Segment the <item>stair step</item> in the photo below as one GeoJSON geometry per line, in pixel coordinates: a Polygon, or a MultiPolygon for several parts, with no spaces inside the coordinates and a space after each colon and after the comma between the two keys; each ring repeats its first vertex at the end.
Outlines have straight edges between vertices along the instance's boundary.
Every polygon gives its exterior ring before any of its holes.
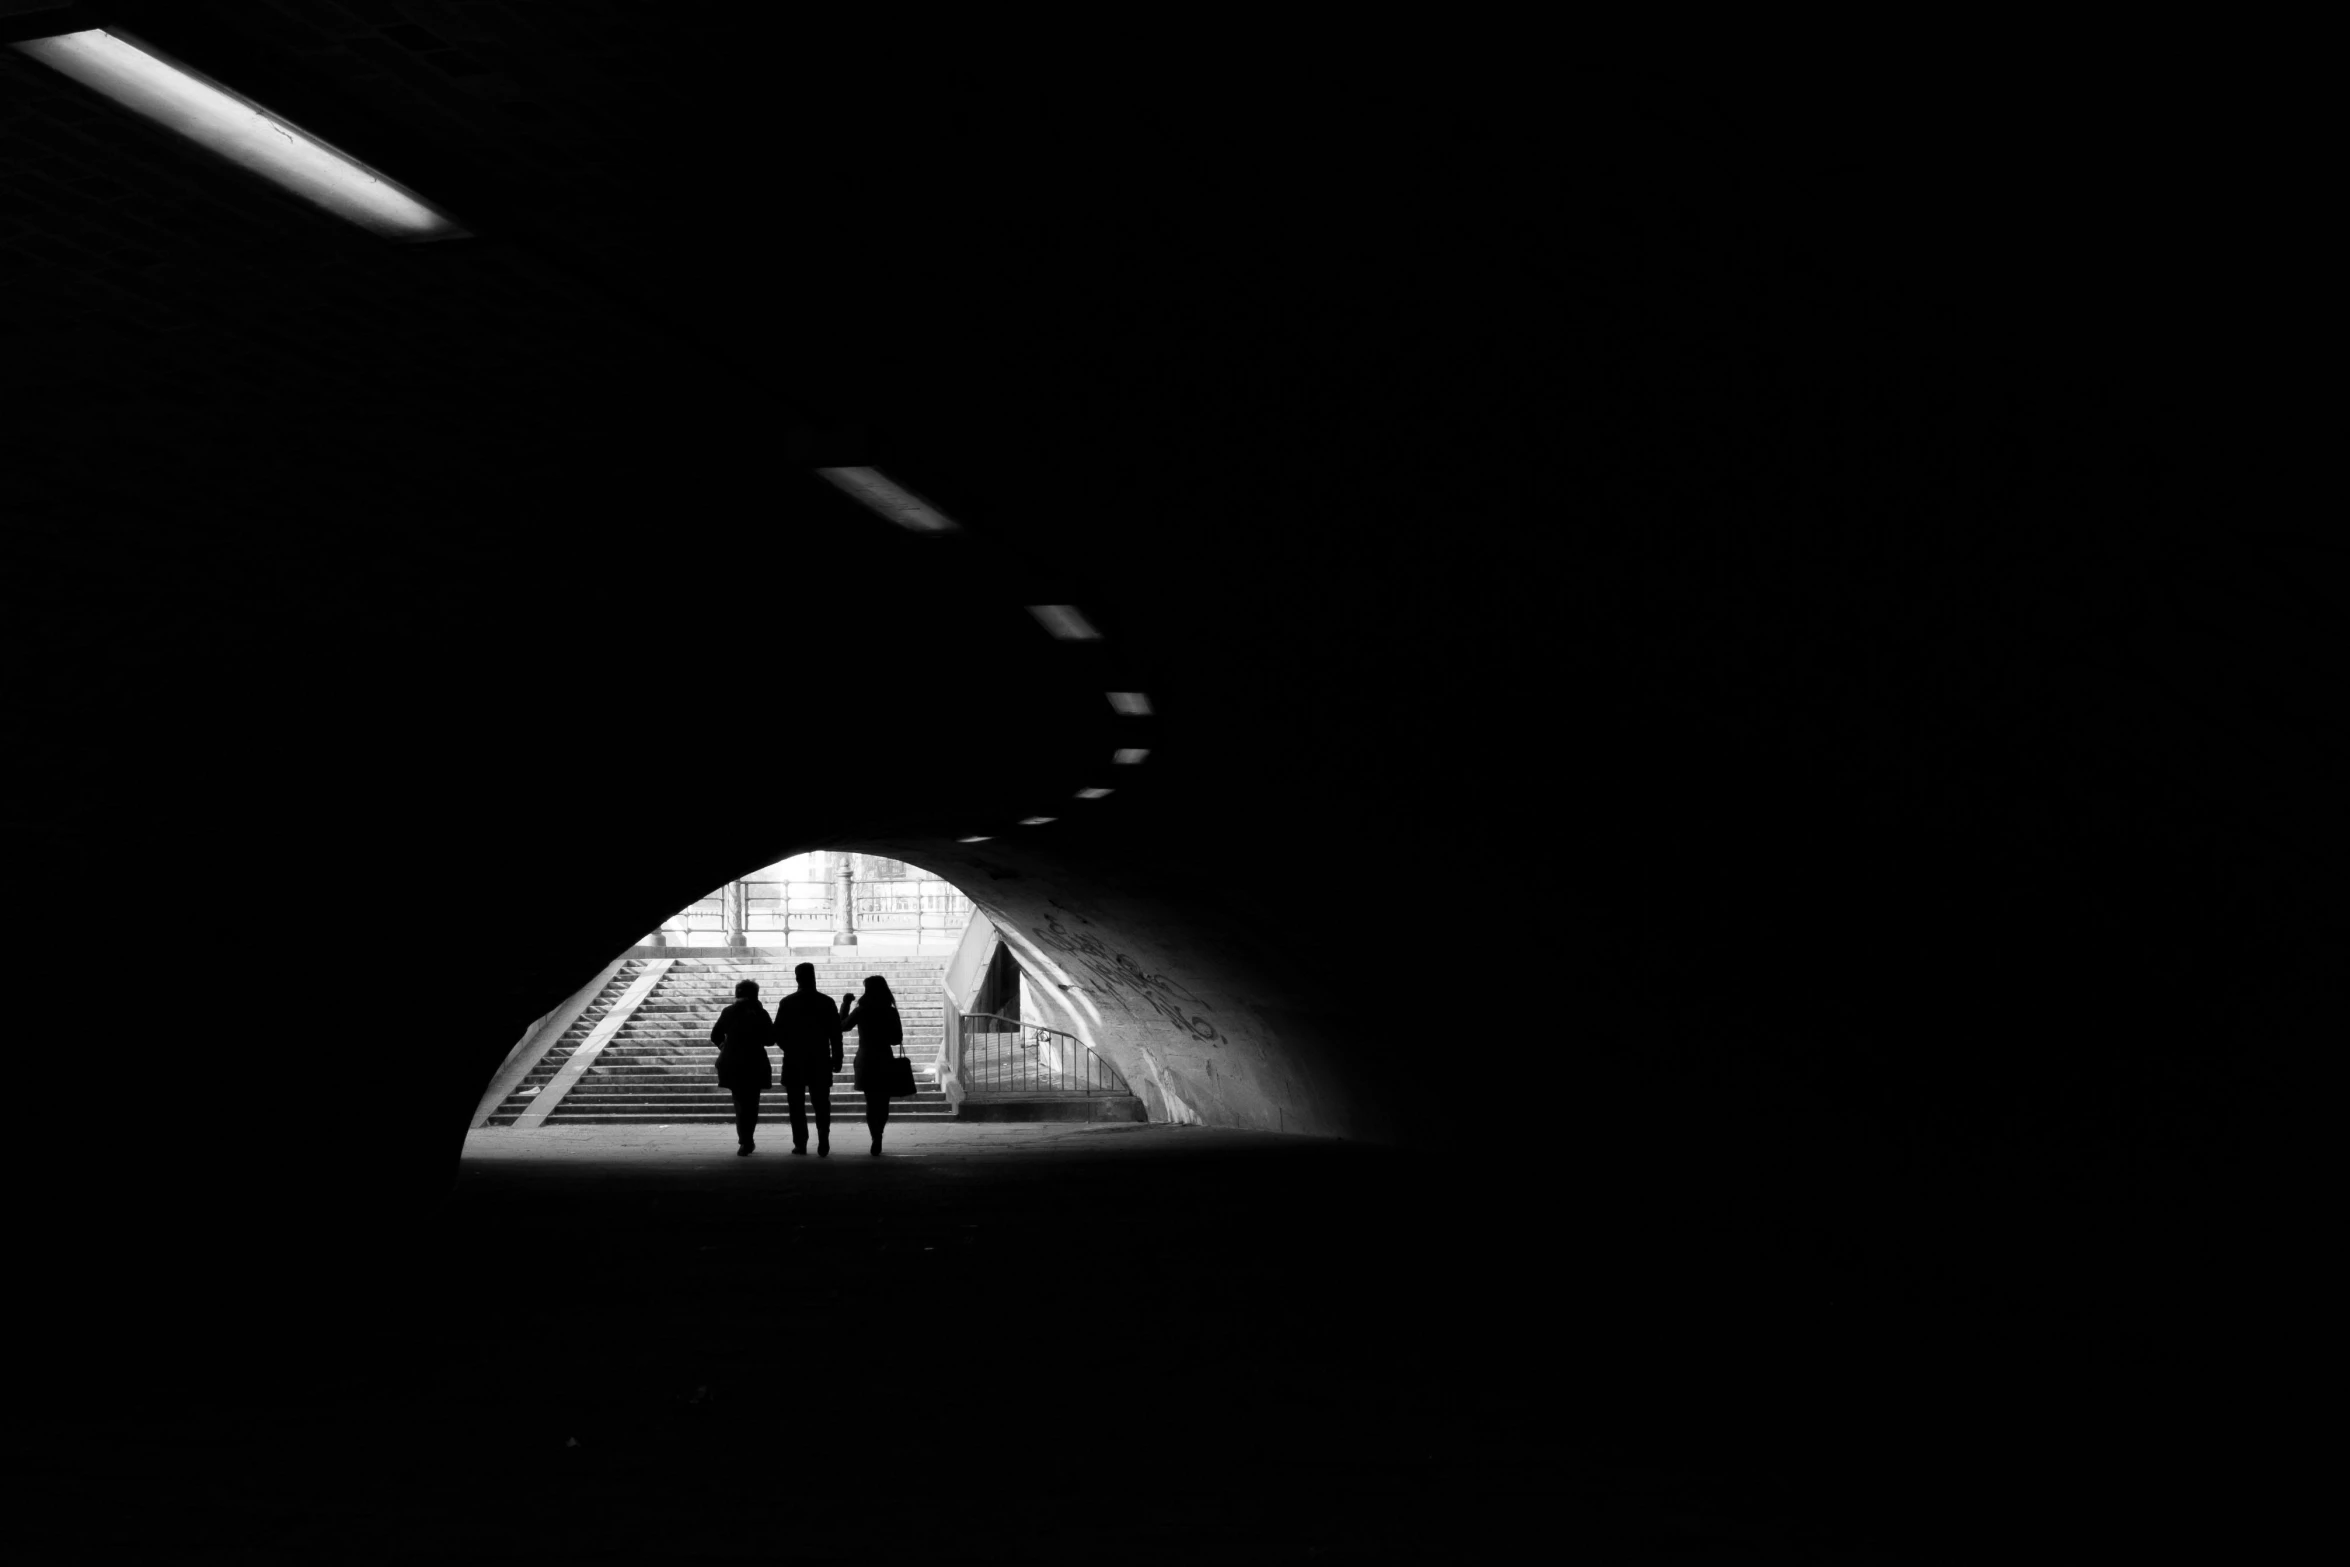
{"type": "MultiPolygon", "coordinates": [[[[716,1005],[700,1008],[669,1006],[657,1007],[649,1004],[630,1017],[623,1026],[634,1032],[647,1028],[706,1032],[727,1011],[727,1007],[716,1005]]],[[[937,1008],[923,1009],[901,1007],[901,1020],[909,1029],[925,1027],[935,1031],[943,1023],[943,1011],[937,1008]]]]}
{"type": "MultiPolygon", "coordinates": [[[[605,1045],[599,1059],[623,1059],[633,1056],[648,1060],[687,1059],[715,1060],[719,1051],[705,1035],[657,1037],[616,1038],[605,1045]]],[[[937,1040],[912,1040],[902,1047],[906,1055],[919,1058],[941,1054],[944,1042],[937,1040]]],[[[854,1061],[858,1047],[852,1039],[844,1053],[846,1059],[854,1061]]],[[[776,1047],[768,1046],[765,1051],[770,1061],[780,1060],[776,1047]]]]}
{"type": "MultiPolygon", "coordinates": [[[[705,1003],[687,1004],[672,998],[656,997],[638,1008],[631,1016],[680,1021],[695,1019],[715,1019],[733,1004],[732,998],[712,998],[705,1003]]],[[[921,1004],[902,1002],[899,1007],[900,1013],[930,1021],[943,1016],[943,1007],[935,1003],[921,1004]]],[[[763,1009],[772,1017],[775,1007],[762,998],[763,1009]]]]}
{"type": "MultiPolygon", "coordinates": [[[[706,1036],[726,1010],[723,1006],[697,1010],[677,1008],[635,1014],[622,1025],[625,1032],[694,1033],[706,1036]]],[[[902,1009],[902,1020],[908,1032],[939,1032],[943,1025],[943,1013],[934,1010],[926,1015],[918,1010],[907,1014],[902,1009]]],[[[857,1029],[846,1030],[849,1038],[857,1038],[857,1029]]]]}
{"type": "MultiPolygon", "coordinates": [[[[634,1053],[654,1058],[699,1054],[706,1059],[714,1059],[718,1050],[704,1030],[689,1033],[662,1035],[616,1036],[605,1044],[603,1053],[634,1053]]],[[[943,1047],[943,1039],[907,1039],[902,1047],[908,1055],[937,1054],[943,1047]]],[[[852,1038],[846,1042],[846,1054],[853,1059],[860,1045],[852,1038]]],[[[770,1045],[765,1047],[771,1061],[777,1058],[777,1047],[770,1045]]]]}
{"type": "MultiPolygon", "coordinates": [[[[591,1073],[576,1080],[573,1092],[594,1088],[706,1087],[716,1092],[720,1085],[715,1072],[678,1071],[674,1072],[631,1072],[591,1073]]],[[[851,1091],[854,1074],[843,1072],[831,1075],[826,1079],[835,1091],[851,1091]]],[[[914,1076],[918,1082],[938,1081],[938,1074],[917,1068],[914,1076]]],[[[779,1093],[785,1091],[785,1083],[778,1076],[766,1091],[779,1093]]]]}
{"type": "MultiPolygon", "coordinates": [[[[730,1104],[673,1105],[656,1103],[619,1103],[559,1111],[546,1119],[548,1124],[565,1121],[599,1121],[630,1117],[671,1121],[696,1120],[731,1123],[736,1118],[730,1104]]],[[[954,1119],[957,1107],[941,1103],[922,1105],[899,1103],[892,1105],[891,1120],[906,1116],[928,1119],[954,1119]]],[[[851,1107],[835,1106],[829,1120],[834,1124],[864,1121],[863,1106],[851,1107]]],[[[789,1123],[788,1113],[778,1107],[763,1111],[759,1119],[762,1124],[789,1123]]]]}
{"type": "MultiPolygon", "coordinates": [[[[716,1018],[733,1004],[733,997],[710,998],[706,1001],[690,1003],[677,998],[656,996],[637,1008],[631,1016],[680,1019],[698,1017],[716,1018]]],[[[898,1009],[901,1013],[919,1016],[943,1015],[943,1007],[936,1002],[922,1003],[901,999],[898,1009]]],[[[772,1017],[774,1010],[772,1004],[761,998],[763,1007],[772,1017]]]]}
{"type": "MultiPolygon", "coordinates": [[[[575,1090],[562,1098],[557,1110],[576,1104],[609,1104],[626,1101],[703,1104],[713,1106],[732,1105],[731,1093],[711,1085],[665,1085],[653,1087],[633,1086],[600,1091],[575,1090]]],[[[859,1090],[843,1087],[827,1096],[834,1106],[863,1105],[863,1095],[859,1090]]],[[[920,1085],[915,1098],[904,1102],[942,1101],[946,1098],[943,1085],[920,1085]]],[[[780,1113],[789,1096],[780,1089],[769,1089],[762,1094],[762,1104],[780,1113]]]]}
{"type": "MultiPolygon", "coordinates": [[[[758,982],[765,1007],[797,991],[794,961],[688,958],[674,960],[547,1115],[550,1122],[732,1124],[732,1097],[715,1080],[716,1049],[707,1036],[743,978],[758,982]]],[[[861,993],[867,975],[888,978],[905,1026],[904,1055],[914,1063],[921,1088],[915,1097],[892,1101],[892,1119],[950,1119],[953,1112],[938,1081],[944,1049],[944,999],[941,987],[949,956],[876,956],[868,958],[814,958],[816,992],[831,1000],[861,993]]],[[[626,989],[642,980],[652,959],[630,959],[487,1120],[490,1125],[511,1125],[536,1104],[590,1036],[609,1021],[626,989]]],[[[863,1106],[852,1072],[844,1066],[830,1082],[836,1120],[861,1119],[863,1106]]],[[[779,1080],[763,1094],[762,1117],[771,1121],[788,1115],[786,1091],[779,1080]]],[[[861,1046],[853,1031],[844,1042],[850,1056],[861,1046]]]]}
{"type": "MultiPolygon", "coordinates": [[[[586,1069],[592,1076],[686,1074],[698,1072],[704,1075],[714,1075],[718,1060],[714,1052],[615,1055],[608,1050],[586,1069]]],[[[906,1056],[918,1069],[937,1066],[937,1053],[908,1052],[906,1056]]],[[[845,1064],[832,1075],[847,1075],[853,1068],[845,1064]]],[[[778,1065],[770,1056],[771,1072],[778,1065]]]]}
{"type": "MultiPolygon", "coordinates": [[[[717,1099],[686,1102],[657,1099],[618,1099],[567,1104],[546,1119],[553,1120],[603,1117],[618,1114],[642,1114],[668,1117],[697,1116],[730,1119],[736,1114],[729,1100],[717,1099]]],[[[893,1102],[892,1112],[951,1114],[955,1107],[942,1100],[893,1102]]],[[[862,1104],[835,1103],[829,1112],[833,1120],[862,1119],[866,1113],[862,1104]]],[[[788,1120],[788,1109],[778,1104],[762,1108],[762,1120],[788,1120]]]]}
{"type": "MultiPolygon", "coordinates": [[[[607,1043],[596,1059],[600,1061],[639,1059],[646,1061],[689,1060],[716,1061],[718,1051],[705,1037],[616,1039],[607,1043]]],[[[902,1049],[908,1057],[918,1060],[935,1058],[943,1053],[943,1043],[938,1041],[908,1041],[902,1049]]],[[[854,1061],[857,1046],[852,1042],[844,1054],[848,1060],[854,1061]]],[[[771,1063],[780,1060],[776,1051],[771,1045],[766,1052],[771,1063]]]]}
{"type": "MultiPolygon", "coordinates": [[[[732,1115],[664,1114],[625,1112],[615,1114],[569,1118],[571,1124],[622,1125],[705,1125],[732,1129],[732,1115]]],[[[905,1121],[952,1124],[956,1119],[951,1112],[903,1115],[893,1111],[890,1124],[898,1124],[905,1121]]],[[[763,1119],[760,1125],[770,1140],[777,1135],[769,1121],[763,1119]]],[[[546,1124],[557,1124],[567,1119],[563,1117],[553,1117],[546,1124]]],[[[852,1134],[844,1130],[839,1134],[844,1141],[852,1134]]],[[[782,1135],[788,1142],[788,1123],[782,1135]]],[[[855,1124],[863,1126],[861,1119],[855,1124]]]]}
{"type": "MultiPolygon", "coordinates": [[[[611,1120],[630,1117],[668,1121],[695,1120],[731,1124],[736,1118],[730,1105],[675,1105],[630,1103],[565,1111],[548,1118],[547,1123],[611,1120]]],[[[909,1117],[922,1119],[955,1120],[957,1107],[939,1104],[926,1106],[892,1106],[891,1118],[909,1117]]],[[[837,1108],[830,1118],[832,1124],[865,1120],[861,1106],[853,1115],[837,1108]]],[[[761,1123],[788,1123],[788,1115],[780,1111],[760,1115],[761,1123]]]]}
{"type": "MultiPolygon", "coordinates": [[[[638,1094],[568,1098],[552,1112],[555,1118],[576,1114],[605,1113],[630,1109],[676,1113],[735,1114],[730,1097],[720,1094],[688,1096],[638,1094]]],[[[862,1116],[866,1111],[861,1097],[837,1096],[831,1100],[831,1114],[837,1117],[862,1116]]],[[[939,1093],[892,1101],[893,1111],[902,1107],[948,1109],[949,1101],[939,1093]]],[[[762,1117],[782,1117],[788,1114],[788,1105],[779,1097],[762,1102],[762,1117]]]]}
{"type": "MultiPolygon", "coordinates": [[[[722,1095],[732,1091],[722,1087],[712,1074],[617,1074],[608,1076],[582,1078],[568,1091],[573,1094],[647,1092],[659,1093],[700,1092],[722,1095]]],[[[830,1091],[837,1095],[861,1092],[844,1076],[830,1081],[830,1091]]],[[[916,1083],[923,1086],[939,1086],[939,1080],[930,1074],[916,1073],[916,1083]]],[[[762,1091],[779,1096],[789,1090],[778,1081],[762,1091]]]]}
{"type": "MultiPolygon", "coordinates": [[[[828,966],[849,967],[862,963],[877,967],[891,965],[925,965],[943,967],[950,959],[945,955],[885,954],[862,959],[837,956],[812,957],[798,960],[814,963],[820,971],[828,966]]],[[[741,968],[746,970],[779,969],[788,973],[794,962],[768,958],[742,960],[697,956],[675,960],[677,968],[700,970],[741,968]]],[[[638,964],[652,960],[630,959],[638,964]]]]}
{"type": "MultiPolygon", "coordinates": [[[[727,977],[707,984],[664,979],[658,986],[660,993],[670,996],[731,999],[735,993],[736,977],[727,977]]],[[[902,977],[891,984],[892,994],[902,998],[937,994],[941,988],[941,979],[902,977]]],[[[814,994],[836,1001],[842,995],[858,996],[863,993],[863,979],[852,980],[844,978],[830,984],[818,983],[814,994]]],[[[760,982],[760,1000],[770,1003],[796,993],[796,986],[788,983],[778,986],[760,982]]]]}
{"type": "MultiPolygon", "coordinates": [[[[637,1066],[652,1069],[685,1069],[699,1066],[714,1070],[719,1054],[709,1046],[664,1048],[638,1045],[629,1047],[607,1047],[587,1069],[592,1072],[623,1066],[637,1066]]],[[[919,1065],[934,1065],[944,1054],[937,1046],[927,1049],[917,1046],[904,1051],[905,1057],[919,1065]]],[[[850,1052],[840,1071],[852,1070],[854,1055],[850,1052]]],[[[771,1050],[768,1057],[772,1069],[781,1065],[771,1050]]],[[[1028,1057],[1004,1058],[1005,1066],[1028,1057]]]]}
{"type": "MultiPolygon", "coordinates": [[[[723,1098],[732,1091],[721,1087],[713,1077],[632,1075],[579,1080],[569,1091],[569,1095],[611,1096],[625,1094],[704,1094],[723,1098]]],[[[835,1099],[863,1093],[844,1077],[830,1082],[827,1089],[835,1099]]],[[[928,1074],[916,1074],[917,1090],[924,1092],[943,1091],[944,1083],[928,1074]]],[[[789,1091],[779,1082],[761,1091],[779,1102],[789,1091]]],[[[1002,1085],[1006,1092],[1015,1085],[1002,1085]]]]}
{"type": "MultiPolygon", "coordinates": [[[[638,1106],[617,1106],[576,1114],[561,1111],[549,1117],[545,1124],[705,1124],[715,1126],[732,1126],[734,1118],[731,1106],[699,1108],[649,1108],[638,1106]]],[[[889,1121],[953,1122],[957,1119],[956,1106],[893,1101],[889,1121]]],[[[857,1107],[853,1116],[846,1107],[836,1106],[831,1121],[837,1129],[863,1123],[862,1106],[857,1107]]],[[[771,1135],[778,1125],[788,1131],[788,1113],[772,1109],[763,1110],[759,1125],[771,1135]]],[[[519,1117],[519,1112],[501,1109],[485,1124],[510,1127],[519,1117]]]]}
{"type": "MultiPolygon", "coordinates": [[[[655,1073],[715,1073],[718,1061],[716,1051],[635,1051],[617,1054],[609,1050],[594,1059],[585,1070],[591,1075],[612,1075],[625,1072],[655,1073]]],[[[905,1057],[920,1071],[938,1071],[945,1059],[943,1051],[908,1050],[905,1057]]],[[[856,1057],[851,1052],[831,1074],[844,1077],[854,1074],[856,1057]]],[[[780,1079],[784,1063],[771,1051],[768,1060],[771,1074],[780,1079]]],[[[998,1069],[1016,1069],[1008,1061],[998,1069]]]]}

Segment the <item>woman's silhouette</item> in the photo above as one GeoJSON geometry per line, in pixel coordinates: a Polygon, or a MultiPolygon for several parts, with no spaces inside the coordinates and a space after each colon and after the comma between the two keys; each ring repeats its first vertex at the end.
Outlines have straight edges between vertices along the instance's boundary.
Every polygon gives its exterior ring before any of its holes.
{"type": "Polygon", "coordinates": [[[902,1041],[902,1024],[886,979],[877,975],[865,979],[865,994],[860,998],[843,995],[842,1030],[860,1030],[860,1042],[854,1061],[854,1084],[866,1096],[866,1118],[872,1137],[871,1155],[880,1155],[891,1093],[892,1057],[902,1041]]]}
{"type": "Polygon", "coordinates": [[[737,1000],[722,1012],[710,1035],[719,1048],[717,1071],[719,1083],[730,1091],[735,1102],[740,1157],[752,1153],[761,1092],[774,1082],[766,1047],[774,1040],[774,1024],[758,999],[758,983],[743,979],[735,988],[737,1000]]]}

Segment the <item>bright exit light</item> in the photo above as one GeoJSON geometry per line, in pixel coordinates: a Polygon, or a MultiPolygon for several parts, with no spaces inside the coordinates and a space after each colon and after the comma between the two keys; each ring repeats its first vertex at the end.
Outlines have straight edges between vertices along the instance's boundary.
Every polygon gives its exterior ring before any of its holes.
{"type": "Polygon", "coordinates": [[[1114,752],[1112,760],[1115,765],[1136,765],[1142,763],[1150,753],[1147,748],[1122,748],[1114,752]]]}
{"type": "Polygon", "coordinates": [[[401,186],[227,88],[119,36],[92,30],[18,42],[14,47],[93,90],[359,226],[387,238],[415,241],[462,237],[466,231],[401,186]]]}
{"type": "Polygon", "coordinates": [[[870,467],[830,467],[817,469],[820,474],[886,518],[911,531],[934,533],[959,531],[959,525],[918,496],[870,467]]]}
{"type": "Polygon", "coordinates": [[[1088,800],[1104,798],[1112,793],[1112,789],[1095,787],[1082,789],[1077,792],[1075,797],[1082,800],[1088,800]]]}
{"type": "Polygon", "coordinates": [[[1057,818],[1046,816],[1033,816],[1021,820],[1019,824],[1025,826],[1045,825],[1054,822],[1057,818]]]}
{"type": "Polygon", "coordinates": [[[988,835],[959,837],[957,841],[961,843],[976,843],[990,840],[988,835]]]}
{"type": "Polygon", "coordinates": [[[1105,694],[1112,708],[1120,714],[1134,716],[1148,716],[1153,712],[1146,694],[1137,692],[1110,692],[1105,694]]]}
{"type": "Polygon", "coordinates": [[[1030,605],[1028,610],[1050,634],[1059,639],[1068,640],[1100,640],[1100,633],[1071,605],[1030,605]]]}

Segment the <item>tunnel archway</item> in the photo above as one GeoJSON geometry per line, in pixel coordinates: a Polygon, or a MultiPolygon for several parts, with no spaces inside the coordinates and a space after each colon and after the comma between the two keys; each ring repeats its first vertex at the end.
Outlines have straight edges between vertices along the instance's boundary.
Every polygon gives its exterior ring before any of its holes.
{"type": "Polygon", "coordinates": [[[1050,1008],[1032,1020],[1066,1032],[1113,1067],[1155,1121],[1355,1139],[1391,1135],[1392,1122],[1285,1021],[1280,933],[1205,940],[1191,910],[1106,893],[1049,859],[1014,846],[913,846],[887,840],[852,841],[786,855],[744,871],[655,923],[565,998],[533,1019],[483,1079],[491,1085],[471,1124],[482,1125],[547,1043],[612,979],[622,958],[695,957],[725,959],[771,980],[801,958],[826,957],[852,966],[862,957],[921,955],[925,939],[932,957],[962,965],[953,978],[957,1002],[968,1006],[981,979],[976,966],[999,953],[1050,1008]],[[915,874],[913,898],[943,905],[876,925],[841,921],[838,880],[808,873],[854,862],[878,863],[915,874]]]}

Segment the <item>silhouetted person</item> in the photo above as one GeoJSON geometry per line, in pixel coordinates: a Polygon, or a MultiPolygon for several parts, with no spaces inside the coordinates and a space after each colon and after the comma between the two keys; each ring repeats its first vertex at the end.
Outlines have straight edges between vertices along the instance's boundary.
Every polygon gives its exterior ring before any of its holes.
{"type": "Polygon", "coordinates": [[[880,1155],[891,1094],[892,1058],[902,1039],[902,1023],[885,978],[877,975],[866,978],[863,998],[844,995],[840,1023],[842,1030],[859,1029],[861,1038],[854,1065],[854,1084],[866,1097],[866,1120],[872,1136],[871,1154],[880,1155]]]}
{"type": "Polygon", "coordinates": [[[766,1047],[774,1041],[774,1024],[758,1000],[758,983],[745,979],[735,986],[736,1000],[721,1013],[709,1036],[719,1049],[717,1072],[719,1083],[730,1091],[734,1100],[739,1143],[738,1156],[748,1156],[753,1150],[761,1094],[774,1081],[766,1047]]]}
{"type": "Polygon", "coordinates": [[[797,989],[777,1002],[775,1028],[781,1051],[795,1156],[807,1152],[807,1102],[812,1096],[820,1157],[829,1155],[830,1093],[833,1075],[841,1069],[844,1050],[841,1020],[831,1000],[815,990],[815,965],[803,961],[794,968],[797,989]]]}

